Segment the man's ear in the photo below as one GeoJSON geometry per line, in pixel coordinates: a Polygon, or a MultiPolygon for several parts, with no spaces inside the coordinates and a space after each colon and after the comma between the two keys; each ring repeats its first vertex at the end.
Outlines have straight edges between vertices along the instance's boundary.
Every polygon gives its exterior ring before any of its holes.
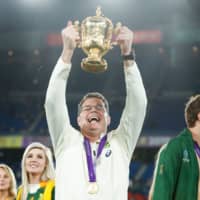
{"type": "Polygon", "coordinates": [[[111,122],[111,118],[109,114],[107,114],[107,125],[109,126],[111,122]]]}
{"type": "Polygon", "coordinates": [[[197,118],[200,122],[200,111],[197,115],[197,118]]]}
{"type": "Polygon", "coordinates": [[[77,123],[80,128],[80,116],[78,116],[77,119],[77,123]]]}

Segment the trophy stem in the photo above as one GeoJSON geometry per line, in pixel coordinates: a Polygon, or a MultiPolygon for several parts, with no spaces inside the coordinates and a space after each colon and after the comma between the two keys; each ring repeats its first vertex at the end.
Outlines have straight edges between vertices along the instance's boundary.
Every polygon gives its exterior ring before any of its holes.
{"type": "Polygon", "coordinates": [[[99,53],[101,53],[99,49],[97,48],[93,48],[92,50],[92,48],[88,51],[90,52],[88,56],[88,59],[92,61],[93,60],[100,61],[101,59],[101,54],[99,53]]]}
{"type": "Polygon", "coordinates": [[[86,58],[84,58],[81,63],[81,67],[84,71],[94,73],[98,73],[103,72],[107,70],[107,64],[106,60],[102,59],[98,60],[91,59],[88,57],[86,58]]]}

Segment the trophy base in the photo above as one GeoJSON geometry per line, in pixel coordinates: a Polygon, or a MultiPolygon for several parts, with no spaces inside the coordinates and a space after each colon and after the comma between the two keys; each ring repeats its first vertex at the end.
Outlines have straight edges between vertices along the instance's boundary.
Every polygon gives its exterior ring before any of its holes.
{"type": "Polygon", "coordinates": [[[107,63],[103,58],[101,61],[89,60],[88,58],[84,58],[86,59],[83,59],[81,63],[81,67],[84,71],[92,73],[98,73],[103,72],[107,70],[107,63]]]}

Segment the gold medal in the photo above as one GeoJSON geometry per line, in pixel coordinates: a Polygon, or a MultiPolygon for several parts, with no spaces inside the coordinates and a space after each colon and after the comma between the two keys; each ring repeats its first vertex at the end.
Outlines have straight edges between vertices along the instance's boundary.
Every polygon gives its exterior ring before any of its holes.
{"type": "Polygon", "coordinates": [[[91,194],[96,194],[98,192],[99,188],[98,184],[96,183],[98,182],[90,182],[88,186],[88,193],[91,194]]]}

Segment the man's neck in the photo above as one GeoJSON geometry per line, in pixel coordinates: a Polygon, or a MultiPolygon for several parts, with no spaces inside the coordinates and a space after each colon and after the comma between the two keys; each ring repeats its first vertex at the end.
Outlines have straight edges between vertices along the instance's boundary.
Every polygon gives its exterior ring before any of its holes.
{"type": "Polygon", "coordinates": [[[84,137],[86,137],[89,141],[93,143],[99,140],[100,137],[98,136],[84,135],[84,137]]]}
{"type": "Polygon", "coordinates": [[[93,135],[83,134],[84,136],[85,137],[92,143],[99,141],[105,134],[101,133],[103,134],[97,135],[93,135]]]}
{"type": "Polygon", "coordinates": [[[200,146],[200,131],[199,127],[196,127],[196,126],[192,128],[188,128],[190,131],[192,135],[193,140],[200,146]]]}

